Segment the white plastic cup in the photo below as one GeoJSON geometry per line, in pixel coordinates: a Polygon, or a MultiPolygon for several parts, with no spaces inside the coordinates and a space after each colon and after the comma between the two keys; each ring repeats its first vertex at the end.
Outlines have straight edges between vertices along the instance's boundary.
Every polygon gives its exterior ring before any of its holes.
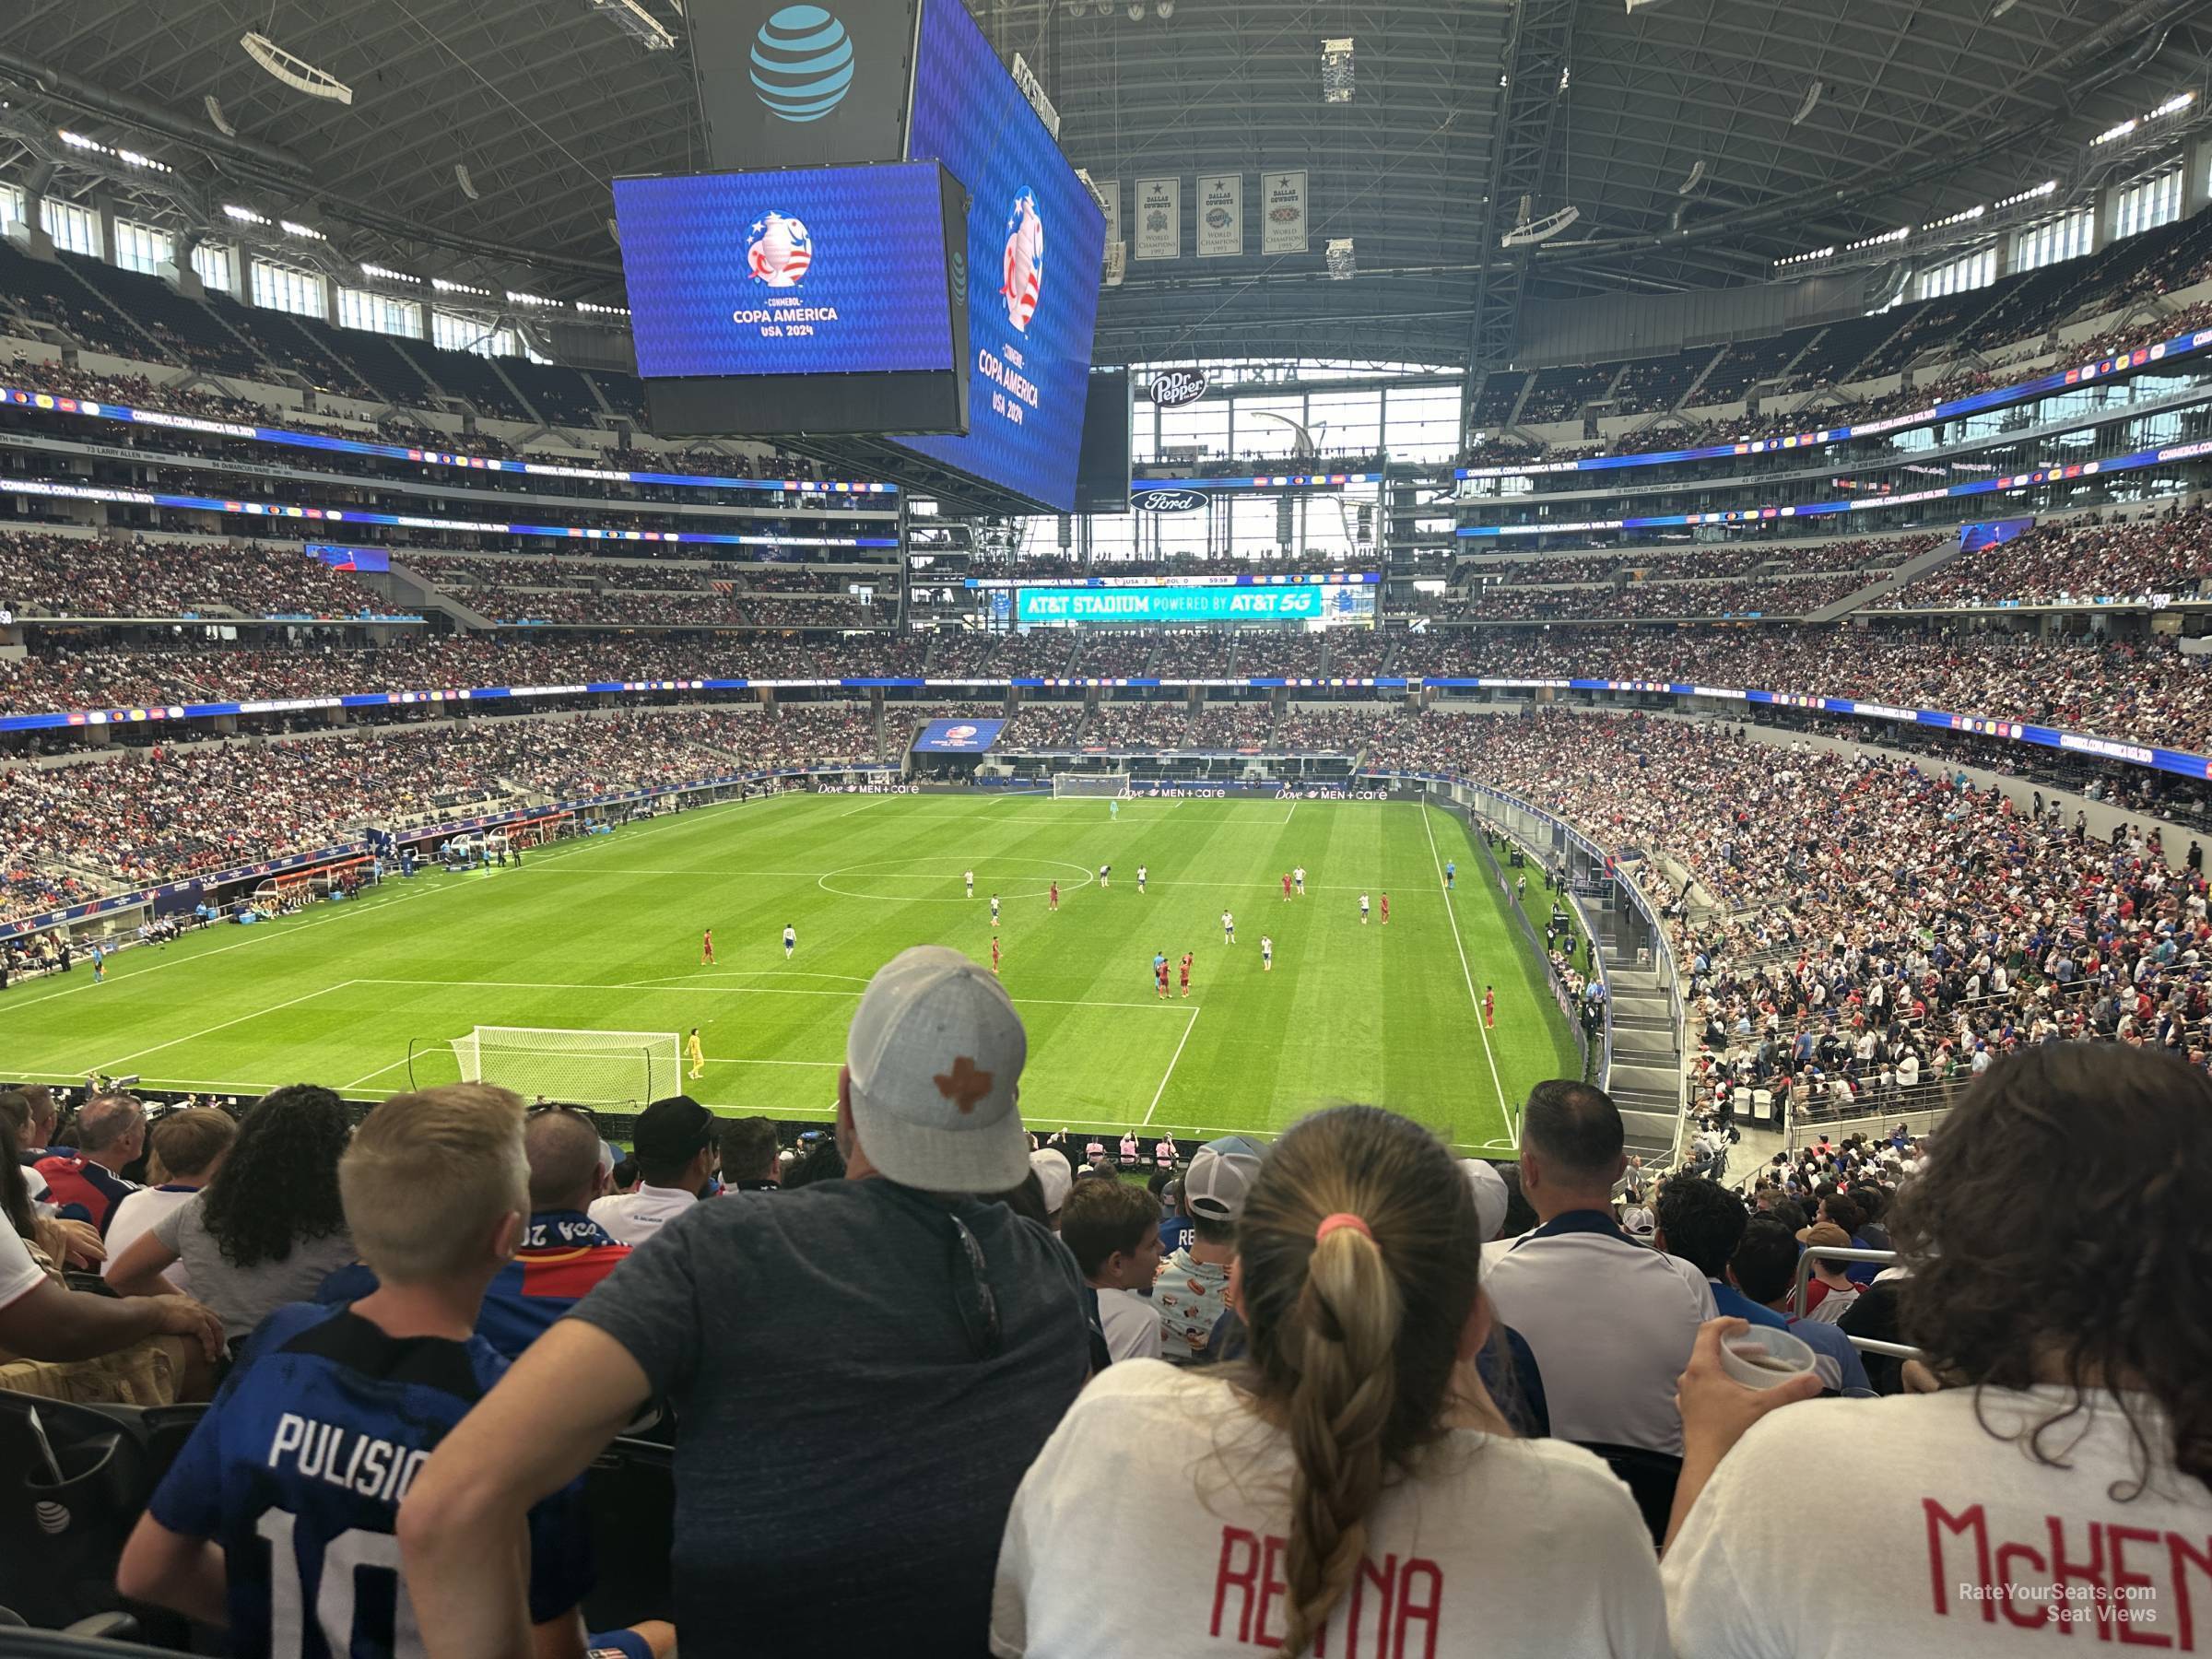
{"type": "Polygon", "coordinates": [[[1742,1385],[1759,1390],[1774,1387],[1815,1368],[1814,1349],[1788,1331],[1755,1324],[1743,1332],[1724,1337],[1721,1344],[1721,1365],[1725,1373],[1742,1385]]]}

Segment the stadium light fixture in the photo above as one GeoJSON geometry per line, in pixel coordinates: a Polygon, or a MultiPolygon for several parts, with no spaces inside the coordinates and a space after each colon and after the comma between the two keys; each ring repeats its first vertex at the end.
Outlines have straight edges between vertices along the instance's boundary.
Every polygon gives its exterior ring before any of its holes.
{"type": "Polygon", "coordinates": [[[278,47],[264,34],[249,32],[241,37],[240,44],[251,58],[275,78],[306,95],[347,105],[352,103],[354,95],[351,88],[327,72],[278,47]]]}
{"type": "Polygon", "coordinates": [[[401,282],[420,285],[424,279],[419,276],[373,264],[364,263],[359,267],[364,278],[401,282]]]}
{"type": "Polygon", "coordinates": [[[279,229],[288,235],[302,239],[327,241],[329,237],[325,233],[300,222],[288,219],[279,220],[279,229]]]}
{"type": "Polygon", "coordinates": [[[1994,209],[2000,211],[2010,206],[2054,194],[2059,185],[2054,178],[2041,182],[2037,185],[2000,199],[1993,205],[1994,209]]]}
{"type": "Polygon", "coordinates": [[[1354,38],[1324,39],[1321,45],[1323,100],[1324,103],[1347,103],[1352,101],[1354,90],[1354,38]]]}
{"type": "Polygon", "coordinates": [[[1707,170],[1707,162],[1701,159],[1696,161],[1688,176],[1677,189],[1677,196],[1687,196],[1696,188],[1705,176],[1707,170]]]}
{"type": "Polygon", "coordinates": [[[1503,234],[1500,246],[1507,249],[1537,244],[1550,240],[1562,233],[1580,220],[1579,207],[1570,205],[1540,219],[1522,222],[1503,234]]]}
{"type": "Polygon", "coordinates": [[[609,17],[627,33],[636,40],[649,52],[673,50],[676,38],[636,0],[591,0],[592,9],[609,17]]]}
{"type": "Polygon", "coordinates": [[[233,137],[237,135],[235,127],[229,122],[218,100],[211,94],[206,94],[203,100],[205,109],[212,124],[219,133],[228,137],[233,137]]]}
{"type": "Polygon", "coordinates": [[[267,228],[272,222],[266,218],[249,208],[230,204],[225,204],[222,208],[225,217],[236,222],[267,228]]]}
{"type": "Polygon", "coordinates": [[[1174,15],[1177,0],[1158,0],[1155,8],[1158,17],[1163,21],[1171,19],[1174,15]]]}
{"type": "Polygon", "coordinates": [[[455,163],[453,173],[457,185],[467,199],[474,201],[480,199],[479,192],[474,184],[469,170],[465,164],[455,163]]]}
{"type": "Polygon", "coordinates": [[[1825,83],[1816,79],[1809,87],[1791,120],[1793,127],[1802,124],[1818,105],[1825,92],[1825,83]]]}

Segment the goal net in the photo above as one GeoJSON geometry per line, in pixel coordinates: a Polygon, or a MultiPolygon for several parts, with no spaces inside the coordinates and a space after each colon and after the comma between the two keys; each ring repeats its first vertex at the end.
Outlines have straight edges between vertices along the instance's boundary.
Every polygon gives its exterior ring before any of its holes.
{"type": "Polygon", "coordinates": [[[504,1086],[529,1099],[541,1095],[554,1100],[582,1104],[643,1102],[677,1090],[680,1073],[678,1035],[670,1032],[477,1026],[466,1036],[451,1040],[463,1080],[504,1086]]]}
{"type": "Polygon", "coordinates": [[[1088,797],[1091,798],[1107,797],[1129,798],[1131,794],[1131,776],[1128,772],[1054,773],[1053,777],[1053,798],[1088,797]]]}

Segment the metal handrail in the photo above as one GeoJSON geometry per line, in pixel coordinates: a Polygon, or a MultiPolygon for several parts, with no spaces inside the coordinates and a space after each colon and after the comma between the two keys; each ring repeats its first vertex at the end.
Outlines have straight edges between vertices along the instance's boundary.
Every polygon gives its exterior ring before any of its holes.
{"type": "MultiPolygon", "coordinates": [[[[1900,1258],[1897,1251],[1830,1246],[1807,1246],[1804,1248],[1794,1274],[1790,1300],[1793,1320],[1807,1317],[1805,1306],[1806,1290],[1814,1259],[1895,1265],[1900,1258]]],[[[1844,1334],[1847,1339],[1859,1350],[1903,1359],[1924,1359],[1924,1350],[1912,1347],[1844,1334]]]]}

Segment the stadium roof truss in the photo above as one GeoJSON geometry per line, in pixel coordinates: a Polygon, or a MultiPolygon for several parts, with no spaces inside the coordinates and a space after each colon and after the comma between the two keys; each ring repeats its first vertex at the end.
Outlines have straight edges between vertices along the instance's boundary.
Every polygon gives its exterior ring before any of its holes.
{"type": "MultiPolygon", "coordinates": [[[[1197,258],[1187,215],[1181,258],[1137,262],[1101,300],[1097,351],[1108,361],[1307,354],[1425,362],[1499,361],[1509,349],[1523,299],[1702,288],[1767,279],[1777,258],[1991,203],[2044,177],[2079,182],[2090,136],[2190,88],[2211,107],[2212,0],[1651,0],[1629,12],[1619,0],[982,0],[971,6],[1006,55],[1021,51],[1058,104],[1069,159],[1132,198],[1138,179],[1223,173],[1245,177],[1244,253],[1197,258]],[[1255,175],[1290,169],[1310,178],[1306,252],[1263,255],[1255,175]],[[1503,249],[1526,198],[1530,220],[1574,206],[1575,223],[1534,247],[1503,249]],[[1321,42],[1353,41],[1349,100],[1324,101],[1321,42]],[[1334,237],[1355,243],[1358,276],[1331,281],[1322,249],[1334,237]]],[[[650,53],[587,0],[365,0],[341,6],[295,0],[18,0],[0,13],[0,91],[18,145],[61,125],[160,158],[178,172],[140,182],[79,151],[50,157],[63,193],[120,192],[183,218],[228,200],[329,229],[324,256],[591,301],[620,301],[618,253],[607,226],[609,178],[703,164],[684,16],[675,0],[639,0],[677,46],[650,53]],[[350,105],[309,96],[265,72],[239,44],[249,29],[353,92],[350,105]],[[480,199],[459,189],[454,166],[467,167],[480,199]],[[211,96],[235,135],[212,124],[211,96]]]]}

